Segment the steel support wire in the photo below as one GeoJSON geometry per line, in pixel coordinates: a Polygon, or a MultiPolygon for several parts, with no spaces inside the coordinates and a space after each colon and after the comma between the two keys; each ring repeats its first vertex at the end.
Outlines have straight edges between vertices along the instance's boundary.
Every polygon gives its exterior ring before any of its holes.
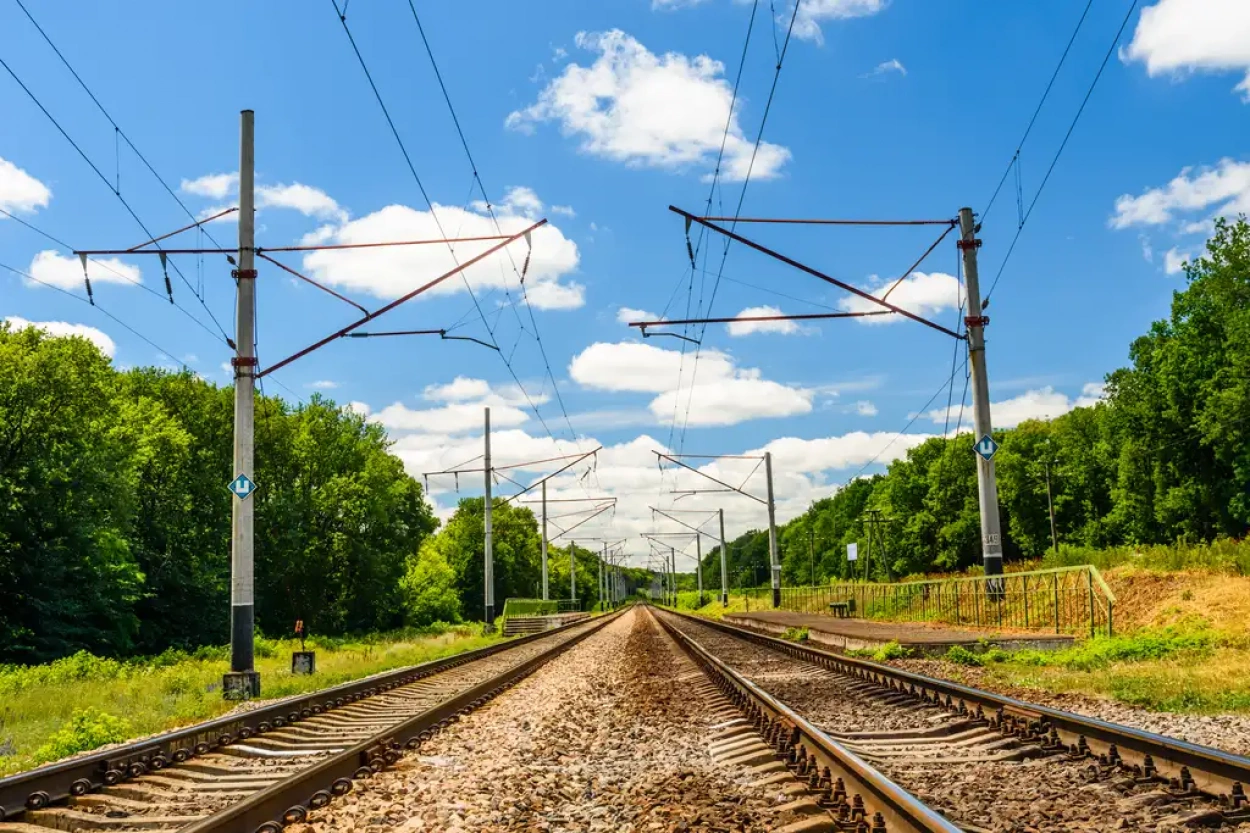
{"type": "Polygon", "coordinates": [[[746,715],[791,771],[819,793],[819,802],[837,821],[845,823],[866,822],[859,829],[883,830],[892,833],[960,833],[961,829],[927,806],[799,714],[724,663],[695,640],[673,626],[666,615],[655,615],[661,625],[706,673],[723,693],[746,715]]]}

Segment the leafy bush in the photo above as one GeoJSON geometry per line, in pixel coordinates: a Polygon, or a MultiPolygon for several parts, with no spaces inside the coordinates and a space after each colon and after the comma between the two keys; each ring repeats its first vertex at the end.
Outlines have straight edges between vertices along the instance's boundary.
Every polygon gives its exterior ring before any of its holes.
{"type": "Polygon", "coordinates": [[[809,638],[809,629],[806,627],[795,628],[791,627],[786,629],[781,638],[791,641],[800,642],[806,642],[809,638]]]}
{"type": "Polygon", "coordinates": [[[885,662],[891,660],[908,658],[913,654],[912,650],[902,646],[895,640],[891,640],[871,653],[871,658],[878,662],[885,662]]]}
{"type": "Polygon", "coordinates": [[[57,760],[81,752],[92,750],[104,745],[124,741],[130,737],[131,732],[129,723],[123,719],[93,708],[75,711],[70,720],[51,736],[48,742],[35,752],[35,758],[39,763],[57,760]]]}
{"type": "Polygon", "coordinates": [[[946,661],[965,666],[979,667],[985,664],[985,660],[982,655],[975,653],[960,645],[954,645],[947,652],[944,658],[946,661]]]}

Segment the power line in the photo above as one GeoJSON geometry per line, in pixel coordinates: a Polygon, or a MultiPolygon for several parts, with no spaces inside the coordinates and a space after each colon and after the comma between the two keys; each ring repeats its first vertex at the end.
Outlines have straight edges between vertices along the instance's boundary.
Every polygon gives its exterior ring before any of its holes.
{"type": "Polygon", "coordinates": [[[85,298],[63,288],[39,279],[26,272],[0,262],[0,267],[25,279],[54,290],[74,299],[87,304],[100,312],[162,354],[177,362],[186,370],[190,370],[188,365],[175,357],[174,353],[163,348],[141,333],[98,304],[92,304],[85,298]]]}
{"type": "MultiPolygon", "coordinates": [[[[18,223],[68,251],[74,253],[74,248],[55,236],[0,207],[0,214],[18,223]]],[[[140,281],[136,281],[108,264],[90,256],[89,261],[129,283],[145,291],[164,302],[169,299],[165,296],[140,281]]],[[[174,301],[172,305],[214,338],[218,336],[205,324],[182,305],[174,301]]]]}
{"type": "MultiPolygon", "coordinates": [[[[497,230],[502,231],[491,200],[486,190],[476,163],[428,39],[413,2],[409,0],[408,5],[452,119],[464,151],[472,169],[472,174],[486,204],[487,211],[497,230]]],[[[576,443],[577,435],[572,425],[542,340],[524,282],[524,275],[517,272],[515,261],[509,249],[507,254],[514,272],[518,277],[523,302],[528,311],[534,340],[537,344],[557,401],[569,430],[571,439],[576,443]]],[[[505,283],[505,297],[509,294],[505,283]]]]}
{"type": "MultiPolygon", "coordinates": [[[[778,57],[770,90],[761,119],[753,149],[734,214],[735,218],[740,216],[758,152],[771,108],[775,98],[781,72],[788,49],[801,1],[795,3],[784,41],[778,57]]],[[[694,366],[692,370],[690,391],[687,400],[686,409],[678,448],[683,447],[696,385],[698,362],[707,325],[703,324],[695,351],[694,366]]],[[[723,251],[717,279],[714,283],[707,307],[709,311],[713,307],[720,283],[720,275],[723,271],[731,244],[730,240],[726,240],[723,251]]],[[[736,219],[731,228],[736,228],[736,219]]]]}
{"type": "MultiPolygon", "coordinates": [[[[20,8],[71,74],[114,128],[116,136],[120,136],[150,172],[188,216],[191,220],[197,220],[196,217],[177,195],[170,185],[162,178],[117,123],[40,25],[34,18],[21,0],[14,0],[20,8]]],[[[205,230],[210,240],[219,245],[209,232],[205,230]]]]}
{"type": "Polygon", "coordinates": [[[1021,218],[1020,223],[1004,258],[986,295],[985,302],[988,303],[1016,246],[1022,232],[1038,201],[1090,98],[1138,4],[1138,0],[1131,0],[1129,7],[1084,97],[1035,194],[1027,209],[1021,218]]]}
{"type": "Polygon", "coordinates": [[[1017,165],[1023,147],[1052,89],[1056,79],[1083,24],[1093,4],[1093,0],[1088,1],[1067,44],[1020,141],[985,209],[981,213],[982,223],[988,215],[1002,187],[1006,181],[1013,167],[1017,165]]]}
{"type": "MultiPolygon", "coordinates": [[[[115,196],[143,231],[152,239],[153,235],[115,185],[111,183],[98,167],[68,133],[33,92],[21,79],[3,58],[0,58],[0,64],[64,137],[115,196]]],[[[202,297],[195,293],[194,288],[172,260],[170,264],[183,282],[196,296],[213,322],[217,327],[224,341],[233,348],[233,341],[222,327],[202,297]]]]}
{"type": "MultiPolygon", "coordinates": [[[[401,151],[408,169],[429,209],[430,214],[441,236],[447,236],[434,209],[434,205],[417,172],[407,149],[356,41],[346,21],[345,12],[340,11],[337,0],[330,0],[337,16],[386,120],[392,134],[401,151]]],[[[555,436],[521,382],[511,362],[500,349],[494,331],[488,323],[479,301],[465,275],[461,272],[461,277],[494,347],[500,356],[518,388],[525,397],[529,406],[550,438],[555,442],[555,436]]],[[[454,247],[449,245],[449,250],[454,263],[460,266],[454,247]]]]}

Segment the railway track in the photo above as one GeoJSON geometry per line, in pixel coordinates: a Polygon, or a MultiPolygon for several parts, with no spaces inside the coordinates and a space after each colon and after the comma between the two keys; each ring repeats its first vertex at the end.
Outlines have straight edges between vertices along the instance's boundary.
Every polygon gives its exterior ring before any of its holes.
{"type": "MultiPolygon", "coordinates": [[[[1250,777],[1250,759],[1139,730],[1033,704],[862,660],[831,653],[716,622],[665,611],[657,614],[667,629],[719,671],[723,683],[759,700],[744,689],[753,685],[793,713],[788,716],[774,706],[764,725],[781,724],[780,732],[805,752],[790,753],[783,743],[776,748],[789,758],[811,756],[813,746],[825,745],[859,769],[857,787],[866,802],[882,800],[873,790],[911,795],[965,831],[1014,831],[1183,830],[1202,826],[1250,831],[1250,812],[1243,786],[1250,777]]],[[[886,817],[884,830],[922,830],[906,817],[886,817]]]]}
{"type": "Polygon", "coordinates": [[[366,778],[397,761],[405,751],[515,683],[547,661],[610,622],[618,613],[351,683],[0,780],[0,830],[4,833],[46,833],[47,829],[96,831],[165,830],[273,833],[351,790],[355,779],[366,778]]]}

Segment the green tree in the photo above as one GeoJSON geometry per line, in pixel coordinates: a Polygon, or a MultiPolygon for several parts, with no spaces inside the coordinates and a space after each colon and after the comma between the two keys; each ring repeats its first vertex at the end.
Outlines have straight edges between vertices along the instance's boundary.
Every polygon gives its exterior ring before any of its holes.
{"type": "Polygon", "coordinates": [[[455,587],[456,576],[443,549],[448,540],[434,535],[424,541],[418,554],[409,558],[405,574],[400,583],[400,588],[404,596],[406,624],[419,627],[436,622],[457,622],[460,618],[461,603],[455,587]]]}

